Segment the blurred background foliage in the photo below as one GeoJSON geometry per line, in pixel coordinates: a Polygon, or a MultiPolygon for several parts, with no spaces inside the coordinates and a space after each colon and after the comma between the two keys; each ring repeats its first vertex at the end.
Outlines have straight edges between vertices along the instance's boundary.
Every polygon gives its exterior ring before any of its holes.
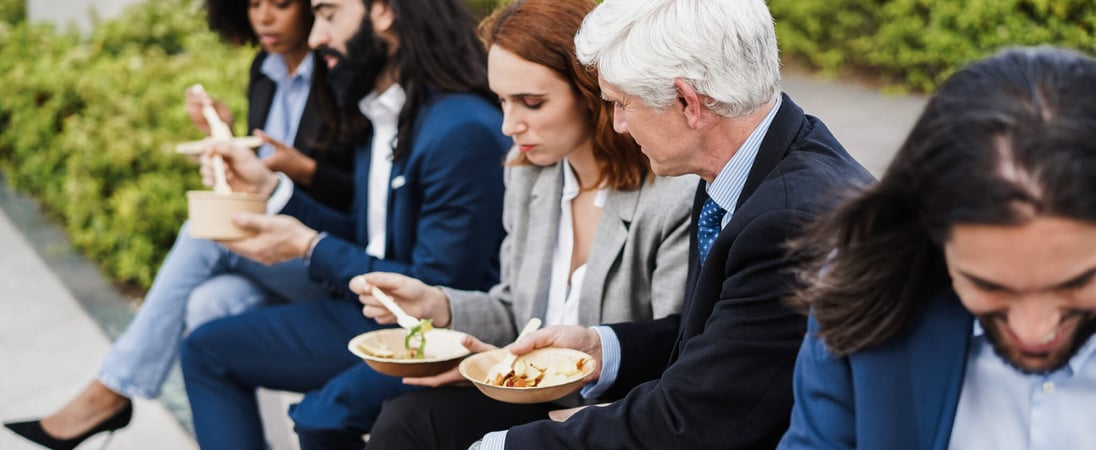
{"type": "MultiPolygon", "coordinates": [[[[26,22],[25,0],[0,0],[0,171],[12,187],[39,200],[45,212],[65,228],[74,245],[116,282],[142,289],[147,288],[186,214],[185,190],[201,188],[196,167],[171,151],[176,143],[202,137],[183,112],[184,88],[198,82],[227,103],[237,118],[245,117],[247,70],[256,48],[227,46],[207,30],[199,0],[152,0],[132,7],[121,17],[100,23],[88,37],[26,22]]],[[[927,92],[960,65],[1008,45],[1051,43],[1094,53],[1096,46],[1096,9],[1086,0],[770,0],[784,57],[835,75],[854,74],[904,89],[927,92]]],[[[507,0],[467,0],[479,17],[507,0]]]]}
{"type": "Polygon", "coordinates": [[[208,31],[196,2],[185,0],[154,0],[130,9],[119,19],[99,23],[92,34],[85,37],[22,21],[21,1],[0,0],[5,22],[0,28],[0,168],[10,186],[37,199],[45,212],[63,226],[75,246],[117,282],[146,289],[186,214],[185,190],[202,189],[196,166],[172,152],[175,143],[203,137],[183,113],[184,88],[198,82],[227,103],[237,117],[245,117],[247,71],[255,49],[227,47],[208,31]]]}
{"type": "Polygon", "coordinates": [[[775,18],[782,54],[833,75],[854,73],[905,90],[928,92],[961,65],[1008,46],[1048,44],[1072,48],[1091,54],[1096,53],[1096,9],[1092,0],[767,0],[775,18]]]}

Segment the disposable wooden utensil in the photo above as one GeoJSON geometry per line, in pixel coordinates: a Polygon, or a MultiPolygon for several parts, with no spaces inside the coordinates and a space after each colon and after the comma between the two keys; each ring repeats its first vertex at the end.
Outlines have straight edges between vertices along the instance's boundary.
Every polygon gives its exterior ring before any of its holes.
{"type": "Polygon", "coordinates": [[[398,325],[402,328],[409,330],[420,325],[420,320],[406,313],[393,299],[374,285],[371,292],[372,296],[378,299],[381,303],[386,308],[396,316],[398,325]]]}
{"type": "MultiPolygon", "coordinates": [[[[213,106],[208,97],[203,101],[202,112],[210,128],[212,138],[216,140],[232,140],[232,134],[231,129],[220,118],[213,106]]],[[[223,194],[227,194],[232,192],[231,188],[227,181],[223,159],[218,153],[212,157],[212,163],[214,174],[214,192],[223,194]]],[[[204,87],[200,84],[196,84],[193,89],[204,93],[204,87]]]]}
{"type": "MultiPolygon", "coordinates": [[[[210,144],[215,140],[211,138],[204,138],[206,139],[185,142],[176,145],[175,150],[176,153],[187,155],[201,155],[210,144]]],[[[264,142],[260,137],[253,136],[232,137],[233,144],[242,146],[254,149],[260,147],[264,142]]]]}
{"type": "MultiPolygon", "coordinates": [[[[215,139],[232,139],[232,134],[231,129],[221,120],[208,96],[203,100],[202,113],[210,128],[211,136],[215,139]]],[[[196,91],[205,94],[204,87],[200,84],[196,84],[191,88],[196,91]]]]}
{"type": "MultiPolygon", "coordinates": [[[[497,363],[489,370],[485,379],[485,383],[490,383],[498,377],[506,377],[512,370],[517,357],[514,353],[508,352],[502,360],[497,363]]],[[[519,341],[525,336],[539,328],[541,324],[541,320],[535,317],[530,319],[521,331],[515,340],[515,342],[519,341]]]]}

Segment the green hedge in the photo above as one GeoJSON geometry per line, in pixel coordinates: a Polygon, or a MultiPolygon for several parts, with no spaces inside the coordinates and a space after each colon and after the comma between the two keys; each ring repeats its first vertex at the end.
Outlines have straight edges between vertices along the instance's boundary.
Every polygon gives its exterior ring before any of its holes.
{"type": "Polygon", "coordinates": [[[205,28],[204,17],[194,3],[187,0],[157,0],[131,8],[120,19],[100,24],[89,38],[57,32],[50,26],[21,23],[8,27],[0,25],[0,149],[0,167],[11,186],[38,199],[49,214],[64,226],[74,245],[115,280],[146,289],[185,216],[185,190],[201,188],[196,166],[173,153],[173,144],[202,136],[183,113],[184,88],[197,82],[226,100],[236,117],[244,117],[247,71],[255,49],[227,47],[205,28]]]}
{"type": "MultiPolygon", "coordinates": [[[[25,0],[0,0],[0,170],[13,188],[38,199],[46,213],[63,226],[75,247],[99,265],[113,281],[146,290],[186,215],[185,190],[202,189],[196,166],[171,151],[176,143],[202,137],[183,112],[184,88],[198,82],[227,103],[237,118],[245,118],[247,72],[255,48],[229,48],[208,31],[199,0],[154,0],[132,6],[119,18],[97,24],[92,35],[84,37],[25,22],[25,0]]],[[[481,16],[504,0],[468,0],[473,10],[481,16]]],[[[242,121],[238,120],[236,133],[244,133],[242,121]]]]}
{"type": "Polygon", "coordinates": [[[11,25],[19,23],[25,20],[26,14],[26,0],[0,0],[0,28],[6,25],[11,25]]]}
{"type": "Polygon", "coordinates": [[[1092,54],[1096,53],[1096,10],[1090,0],[768,0],[776,22],[781,49],[784,54],[831,73],[854,70],[908,89],[928,91],[962,65],[1007,46],[1049,44],[1073,48],[1092,54]]]}

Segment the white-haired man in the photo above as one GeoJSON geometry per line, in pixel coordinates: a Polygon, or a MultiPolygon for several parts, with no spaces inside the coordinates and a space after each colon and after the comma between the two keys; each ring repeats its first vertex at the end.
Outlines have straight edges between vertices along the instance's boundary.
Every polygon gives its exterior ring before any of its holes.
{"type": "Polygon", "coordinates": [[[615,106],[615,129],[631,134],[642,147],[657,175],[698,174],[702,179],[696,194],[687,297],[681,314],[654,321],[593,327],[548,327],[511,346],[520,355],[536,347],[559,346],[581,349],[595,356],[601,369],[583,394],[588,398],[617,400],[604,407],[585,408],[562,422],[542,420],[487,435],[477,446],[488,448],[773,448],[787,427],[792,406],[792,373],[798,347],[804,335],[806,319],[785,306],[781,301],[797,283],[789,270],[796,261],[785,253],[785,243],[850,185],[868,183],[872,177],[849,156],[821,122],[807,115],[780,91],[779,59],[772,19],[763,0],[606,0],[587,17],[575,40],[580,61],[600,70],[602,95],[615,106]]]}

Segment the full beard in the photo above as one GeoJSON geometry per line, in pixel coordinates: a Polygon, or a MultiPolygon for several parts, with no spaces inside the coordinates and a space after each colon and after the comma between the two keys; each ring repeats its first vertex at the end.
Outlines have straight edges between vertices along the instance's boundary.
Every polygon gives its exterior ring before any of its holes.
{"type": "Polygon", "coordinates": [[[985,331],[985,335],[997,355],[1010,366],[1025,374],[1032,374],[1045,375],[1056,371],[1067,365],[1071,359],[1096,331],[1096,313],[1078,313],[1080,319],[1075,329],[1067,350],[1057,355],[1048,361],[1045,368],[1035,369],[1023,366],[1013,356],[1014,350],[1006,345],[999,329],[1000,325],[990,317],[981,316],[977,318],[985,331]]]}
{"type": "Polygon", "coordinates": [[[341,109],[357,103],[362,98],[372,91],[388,60],[388,43],[374,32],[371,21],[367,15],[358,30],[347,42],[347,54],[343,54],[329,47],[321,47],[316,50],[319,56],[333,56],[338,62],[328,73],[325,81],[332,90],[336,105],[341,109]]]}

